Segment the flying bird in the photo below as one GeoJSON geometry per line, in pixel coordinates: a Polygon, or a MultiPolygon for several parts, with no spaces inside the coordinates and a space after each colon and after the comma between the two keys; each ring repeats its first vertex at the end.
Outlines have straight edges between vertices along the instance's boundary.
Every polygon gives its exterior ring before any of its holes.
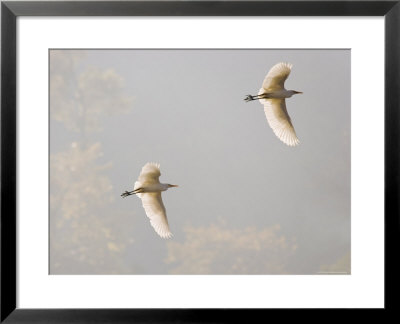
{"type": "Polygon", "coordinates": [[[152,226],[158,235],[164,238],[169,238],[173,236],[169,228],[166,212],[161,196],[161,192],[173,187],[178,187],[178,185],[164,184],[159,182],[160,172],[160,164],[151,162],[144,165],[139,176],[138,181],[135,182],[133,191],[126,191],[120,196],[125,197],[135,194],[141,199],[144,210],[149,219],[152,226]]]}
{"type": "Polygon", "coordinates": [[[262,86],[257,95],[247,95],[244,100],[247,102],[258,99],[264,106],[265,115],[270,126],[275,134],[281,141],[290,146],[297,146],[300,142],[297,136],[286,108],[286,104],[285,99],[291,97],[295,94],[301,94],[302,92],[291,90],[286,90],[284,86],[285,81],[291,72],[292,64],[288,63],[278,63],[271,68],[264,80],[262,86]]]}

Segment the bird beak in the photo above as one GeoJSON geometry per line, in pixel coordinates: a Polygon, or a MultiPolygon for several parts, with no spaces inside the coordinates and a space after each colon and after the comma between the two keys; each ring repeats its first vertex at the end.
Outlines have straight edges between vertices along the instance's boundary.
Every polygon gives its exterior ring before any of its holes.
{"type": "Polygon", "coordinates": [[[178,185],[171,185],[171,184],[168,186],[173,187],[178,187],[178,185]]]}
{"type": "Polygon", "coordinates": [[[295,91],[296,94],[303,94],[303,92],[295,91]]]}

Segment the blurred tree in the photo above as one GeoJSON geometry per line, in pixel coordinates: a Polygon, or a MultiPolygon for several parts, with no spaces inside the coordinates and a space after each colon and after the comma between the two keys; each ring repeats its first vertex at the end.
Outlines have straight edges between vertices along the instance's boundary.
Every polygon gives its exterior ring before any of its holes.
{"type": "Polygon", "coordinates": [[[351,253],[350,251],[345,254],[336,260],[336,262],[328,265],[322,265],[319,272],[322,273],[343,273],[350,274],[351,272],[351,253]]]}
{"type": "Polygon", "coordinates": [[[294,240],[285,237],[279,234],[280,229],[279,225],[258,229],[254,227],[249,227],[242,229],[229,229],[223,224],[215,224],[205,227],[187,227],[185,230],[186,237],[184,243],[174,242],[168,242],[168,254],[166,262],[171,265],[171,273],[178,274],[283,274],[287,273],[286,264],[297,248],[294,240]]]}
{"type": "Polygon", "coordinates": [[[107,173],[112,163],[103,164],[98,161],[103,154],[101,143],[88,141],[88,134],[102,131],[101,124],[105,115],[129,112],[132,104],[132,98],[124,94],[124,79],[113,70],[88,67],[81,62],[85,57],[85,51],[59,50],[50,50],[50,117],[63,124],[67,132],[80,133],[79,141],[75,141],[64,151],[50,154],[50,274],[67,274],[130,273],[133,269],[124,263],[123,253],[127,245],[133,240],[116,219],[123,220],[129,215],[116,213],[113,207],[115,193],[107,173]]]}
{"type": "Polygon", "coordinates": [[[93,66],[87,66],[83,71],[78,72],[82,67],[79,63],[85,56],[84,51],[78,51],[52,50],[50,53],[50,110],[52,118],[64,124],[67,129],[71,131],[80,133],[82,137],[86,140],[85,136],[89,133],[94,132],[98,132],[102,130],[101,123],[105,115],[124,113],[129,112],[132,106],[133,97],[129,96],[124,93],[125,86],[123,78],[113,69],[103,69],[93,66]]]}

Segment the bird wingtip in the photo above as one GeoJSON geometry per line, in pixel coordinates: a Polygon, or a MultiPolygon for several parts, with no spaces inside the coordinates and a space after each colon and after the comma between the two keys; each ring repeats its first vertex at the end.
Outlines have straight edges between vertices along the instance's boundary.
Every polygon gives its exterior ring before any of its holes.
{"type": "Polygon", "coordinates": [[[284,142],[285,144],[291,147],[294,147],[299,145],[300,144],[300,140],[296,139],[293,140],[288,142],[284,142]]]}
{"type": "Polygon", "coordinates": [[[291,68],[293,65],[292,63],[288,62],[281,62],[280,64],[287,66],[291,68]]]}
{"type": "Polygon", "coordinates": [[[154,166],[159,169],[160,169],[160,163],[154,162],[147,162],[146,165],[150,165],[154,166]]]}
{"type": "Polygon", "coordinates": [[[166,233],[159,233],[159,236],[164,239],[169,239],[173,237],[173,234],[170,232],[166,233]]]}
{"type": "Polygon", "coordinates": [[[278,63],[274,66],[277,68],[288,68],[290,70],[292,69],[293,65],[292,63],[286,62],[282,62],[278,63]]]}

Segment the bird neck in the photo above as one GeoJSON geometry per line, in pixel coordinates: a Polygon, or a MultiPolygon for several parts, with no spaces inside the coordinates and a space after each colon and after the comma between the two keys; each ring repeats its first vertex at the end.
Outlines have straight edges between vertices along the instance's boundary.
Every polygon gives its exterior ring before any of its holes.
{"type": "Polygon", "coordinates": [[[160,183],[160,187],[162,188],[162,191],[166,191],[169,187],[169,185],[168,184],[160,183]]]}

